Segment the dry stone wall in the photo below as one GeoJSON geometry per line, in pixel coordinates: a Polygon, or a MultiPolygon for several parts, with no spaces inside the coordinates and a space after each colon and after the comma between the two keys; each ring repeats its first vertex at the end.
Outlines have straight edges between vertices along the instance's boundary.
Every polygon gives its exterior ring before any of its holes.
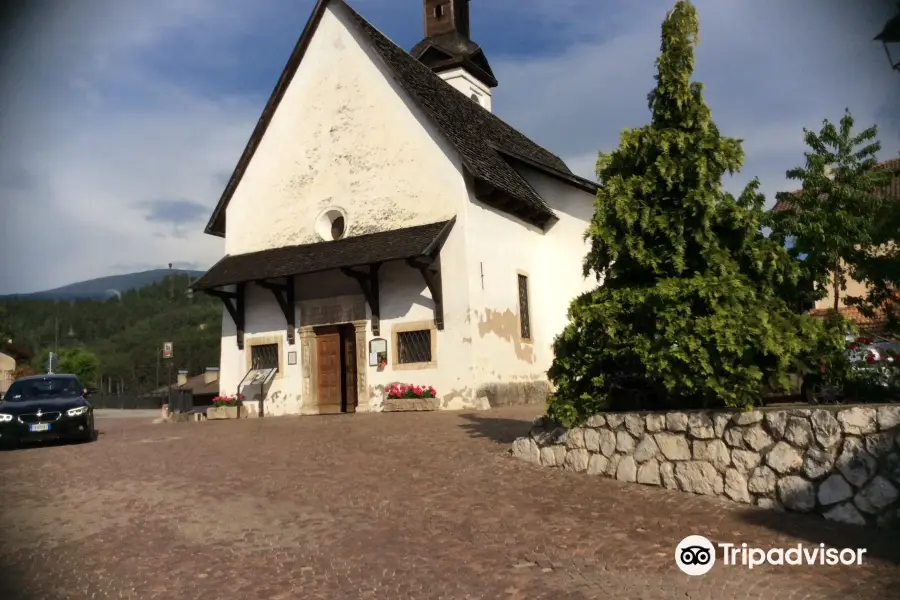
{"type": "Polygon", "coordinates": [[[884,527],[900,527],[900,405],[824,409],[761,410],[740,413],[728,412],[608,413],[592,416],[584,426],[566,430],[543,418],[536,419],[529,435],[514,441],[512,454],[535,464],[697,494],[722,497],[741,503],[789,511],[821,513],[827,519],[846,523],[884,527]]]}

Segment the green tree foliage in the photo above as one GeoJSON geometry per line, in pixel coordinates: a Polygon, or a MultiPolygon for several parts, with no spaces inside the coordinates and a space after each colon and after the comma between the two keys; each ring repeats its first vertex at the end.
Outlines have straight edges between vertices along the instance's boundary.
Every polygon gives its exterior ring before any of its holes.
{"type": "Polygon", "coordinates": [[[9,328],[9,316],[7,308],[4,306],[0,305],[0,343],[5,347],[12,336],[12,332],[9,328]]]}
{"type": "MultiPolygon", "coordinates": [[[[123,293],[121,299],[64,301],[12,299],[2,301],[14,343],[31,349],[38,357],[55,348],[58,328],[58,341],[61,355],[65,348],[84,348],[100,358],[99,376],[92,383],[103,388],[131,392],[145,392],[167,384],[168,366],[160,359],[162,344],[168,340],[174,343],[173,376],[179,369],[187,369],[190,374],[198,374],[206,367],[219,365],[222,309],[220,301],[202,294],[189,298],[185,292],[190,281],[187,276],[176,275],[153,285],[123,293]]],[[[38,371],[46,371],[46,361],[38,363],[38,371]]]]}
{"type": "MultiPolygon", "coordinates": [[[[84,348],[76,347],[65,347],[60,350],[58,360],[58,366],[55,372],[76,375],[83,385],[96,386],[99,380],[101,363],[99,357],[93,352],[84,348]]],[[[44,350],[36,360],[33,366],[38,372],[46,372],[48,364],[50,350],[44,350]]]]}
{"type": "MultiPolygon", "coordinates": [[[[887,317],[886,328],[895,334],[900,334],[900,259],[900,199],[889,195],[889,201],[884,203],[876,213],[871,247],[860,250],[854,260],[852,275],[857,281],[866,282],[869,291],[865,297],[847,297],[847,303],[857,305],[864,314],[871,317],[878,311],[887,317]]],[[[900,173],[892,173],[897,178],[900,173]]]]}
{"type": "Polygon", "coordinates": [[[797,357],[823,334],[822,324],[804,316],[794,315],[775,288],[796,284],[799,273],[784,248],[761,235],[763,199],[754,180],[738,198],[722,191],[722,175],[739,171],[743,157],[740,141],[721,136],[702,97],[702,85],[691,81],[699,26],[696,10],[690,2],[679,1],[663,23],[661,53],[657,61],[657,86],[648,96],[652,119],[648,126],[623,132],[619,149],[598,159],[598,175],[602,184],[595,203],[595,213],[587,234],[592,245],[584,263],[585,275],[593,273],[603,285],[573,301],[569,314],[570,322],[555,343],[555,358],[548,375],[555,385],[547,415],[568,426],[604,409],[720,406],[745,407],[755,402],[764,386],[784,390],[797,357]]]}
{"type": "Polygon", "coordinates": [[[804,129],[804,138],[810,150],[805,153],[806,165],[787,171],[787,177],[800,183],[802,187],[799,191],[779,197],[791,208],[768,215],[768,221],[773,231],[773,239],[792,242],[790,252],[796,257],[805,256],[801,264],[807,277],[815,281],[819,299],[823,297],[830,286],[834,296],[833,309],[838,310],[848,276],[853,274],[862,259],[871,254],[876,244],[876,219],[880,219],[886,205],[884,187],[890,182],[891,172],[878,166],[877,154],[881,147],[877,139],[877,129],[874,125],[858,133],[853,132],[854,120],[848,109],[837,126],[826,120],[818,133],[804,129]]]}

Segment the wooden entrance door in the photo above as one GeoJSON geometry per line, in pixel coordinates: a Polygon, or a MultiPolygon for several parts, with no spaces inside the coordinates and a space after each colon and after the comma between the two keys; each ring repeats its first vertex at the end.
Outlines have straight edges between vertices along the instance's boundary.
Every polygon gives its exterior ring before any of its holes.
{"type": "Polygon", "coordinates": [[[343,398],[342,390],[343,386],[341,365],[342,359],[340,330],[336,327],[331,328],[324,328],[316,331],[317,371],[317,401],[319,413],[324,414],[342,412],[343,398]]]}

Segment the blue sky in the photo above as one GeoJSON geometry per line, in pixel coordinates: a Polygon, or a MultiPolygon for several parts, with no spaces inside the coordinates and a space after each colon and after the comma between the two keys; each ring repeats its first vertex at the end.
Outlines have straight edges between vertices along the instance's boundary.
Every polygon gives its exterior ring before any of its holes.
{"type": "MultiPolygon", "coordinates": [[[[313,6],[314,0],[78,0],[47,0],[48,9],[29,12],[0,43],[0,99],[0,196],[5,200],[4,268],[0,273],[0,293],[35,291],[93,277],[165,266],[168,262],[203,269],[222,256],[223,242],[201,231],[313,6]]],[[[747,157],[743,172],[727,185],[734,191],[755,175],[772,203],[776,191],[794,188],[783,173],[803,160],[802,127],[819,128],[823,119],[837,120],[848,106],[861,126],[879,124],[884,158],[900,153],[900,74],[890,72],[882,48],[871,40],[891,13],[894,4],[877,0],[695,0],[701,17],[701,40],[695,77],[706,85],[705,96],[723,133],[744,139],[747,157]]],[[[578,174],[591,177],[597,151],[614,149],[623,129],[647,122],[646,95],[653,85],[653,61],[659,48],[659,26],[673,0],[476,0],[472,2],[472,38],[484,48],[499,79],[494,112],[567,161],[578,174]]],[[[422,37],[422,4],[415,0],[350,0],[350,5],[407,50],[422,37]]]]}

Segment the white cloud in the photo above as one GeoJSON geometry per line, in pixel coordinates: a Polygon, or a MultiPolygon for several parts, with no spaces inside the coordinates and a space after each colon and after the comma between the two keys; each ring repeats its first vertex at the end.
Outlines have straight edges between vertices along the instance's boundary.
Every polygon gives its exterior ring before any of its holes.
{"type": "Polygon", "coordinates": [[[38,48],[33,37],[23,37],[17,60],[9,62],[19,74],[39,63],[49,67],[26,79],[5,78],[0,85],[5,97],[13,97],[12,108],[0,121],[5,142],[0,150],[0,192],[10,210],[3,238],[4,255],[17,257],[0,273],[0,292],[23,292],[39,290],[140,265],[163,267],[169,262],[190,262],[208,266],[222,255],[222,240],[201,233],[206,219],[178,225],[147,219],[146,201],[184,199],[208,206],[207,217],[222,191],[224,174],[231,171],[256,120],[266,92],[248,97],[208,97],[195,90],[174,84],[141,63],[150,53],[162,51],[174,35],[196,26],[199,39],[210,38],[209,29],[235,35],[248,25],[226,3],[163,1],[152,10],[129,3],[95,2],[87,12],[63,10],[49,14],[40,33],[57,35],[54,43],[38,48]],[[3,172],[25,174],[28,185],[4,185],[3,172]],[[91,16],[100,20],[89,26],[78,21],[91,16]]]}
{"type": "MultiPolygon", "coordinates": [[[[746,158],[743,172],[727,186],[735,191],[754,176],[758,176],[771,205],[775,191],[794,187],[783,178],[786,170],[803,162],[803,127],[818,130],[823,119],[838,120],[849,106],[860,128],[880,122],[884,157],[895,156],[900,148],[900,127],[881,114],[900,98],[900,78],[889,70],[882,48],[871,40],[887,18],[879,7],[855,11],[830,0],[697,0],[701,30],[695,77],[705,84],[705,97],[723,134],[743,139],[746,158]]],[[[492,62],[500,84],[495,93],[498,112],[529,135],[569,161],[576,173],[592,178],[597,150],[613,151],[624,128],[644,126],[649,117],[645,97],[653,86],[653,62],[658,53],[660,24],[672,2],[664,0],[641,1],[639,9],[625,0],[579,5],[578,18],[587,23],[600,22],[606,13],[631,11],[632,17],[613,36],[599,36],[547,58],[522,60],[507,56],[492,62]]]]}
{"type": "MultiPolygon", "coordinates": [[[[131,268],[161,266],[169,262],[209,265],[222,254],[222,241],[202,234],[203,221],[174,226],[157,217],[147,222],[147,202],[195,201],[212,209],[258,117],[274,80],[242,89],[237,79],[250,79],[260,69],[278,72],[312,8],[313,0],[247,3],[243,0],[158,0],[154,2],[83,0],[46,15],[41,25],[24,26],[0,58],[0,96],[6,109],[0,114],[0,193],[6,207],[2,253],[16,257],[0,273],[0,293],[33,291],[131,268]],[[201,76],[180,78],[154,60],[173,55],[201,76]],[[284,54],[263,56],[274,31],[283,36],[284,54]],[[266,63],[246,67],[248,52],[266,63]],[[233,81],[209,81],[223,73],[233,81]]],[[[882,120],[886,156],[900,150],[900,121],[888,121],[884,107],[899,99],[900,78],[888,68],[882,49],[870,40],[884,22],[884,12],[843,10],[841,0],[697,0],[702,25],[696,76],[707,85],[706,97],[724,134],[743,138],[748,161],[732,188],[758,174],[768,196],[785,187],[784,171],[802,161],[802,127],[818,128],[823,118],[838,119],[847,105],[862,126],[882,120]]],[[[621,131],[647,122],[646,95],[653,85],[653,62],[658,52],[660,23],[672,0],[498,0],[471,5],[477,40],[485,46],[499,80],[495,106],[501,116],[568,161],[577,173],[592,178],[597,151],[615,149],[621,131]],[[542,40],[551,36],[560,43],[537,57],[527,38],[518,57],[490,53],[490,32],[512,17],[542,22],[542,40]]],[[[405,0],[350,0],[352,4],[384,30],[384,21],[420,7],[405,0]]]]}

